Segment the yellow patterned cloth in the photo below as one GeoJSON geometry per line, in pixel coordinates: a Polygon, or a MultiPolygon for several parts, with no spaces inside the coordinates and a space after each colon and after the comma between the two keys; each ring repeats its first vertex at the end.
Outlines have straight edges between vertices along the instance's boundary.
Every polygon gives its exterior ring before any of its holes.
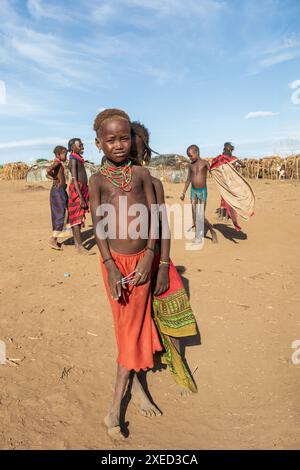
{"type": "MultiPolygon", "coordinates": [[[[153,317],[165,350],[162,357],[162,362],[167,365],[174,379],[181,387],[186,388],[195,393],[197,392],[197,387],[192,376],[184,362],[184,360],[174,345],[171,338],[179,338],[197,335],[197,324],[186,292],[183,286],[182,281],[172,261],[170,261],[169,273],[170,283],[169,289],[160,296],[153,296],[152,307],[153,305],[153,317]]],[[[153,265],[158,265],[157,260],[153,265]]]]}

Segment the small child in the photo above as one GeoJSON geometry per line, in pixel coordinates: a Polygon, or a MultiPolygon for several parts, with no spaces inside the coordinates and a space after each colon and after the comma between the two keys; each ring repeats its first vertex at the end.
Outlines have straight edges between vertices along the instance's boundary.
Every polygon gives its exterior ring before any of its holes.
{"type": "MultiPolygon", "coordinates": [[[[196,214],[197,204],[199,203],[204,205],[204,224],[211,233],[212,241],[213,243],[217,243],[217,236],[215,231],[210,223],[205,217],[205,213],[207,201],[207,172],[210,171],[210,167],[209,163],[200,157],[200,150],[198,146],[193,144],[187,148],[187,154],[190,159],[190,163],[188,169],[188,174],[184,189],[180,199],[184,200],[186,192],[191,182],[191,192],[190,197],[192,206],[193,220],[193,227],[196,227],[196,214]]],[[[196,243],[199,240],[195,239],[196,243]]]]}
{"type": "Polygon", "coordinates": [[[89,194],[87,180],[87,176],[82,155],[84,151],[84,146],[80,138],[74,138],[69,141],[68,146],[69,152],[71,152],[69,158],[69,167],[72,177],[72,181],[69,187],[69,201],[68,208],[70,224],[73,234],[76,249],[79,254],[87,253],[87,250],[83,247],[81,235],[81,228],[84,227],[84,223],[86,214],[89,210],[89,194]]]}
{"type": "Polygon", "coordinates": [[[52,249],[58,250],[62,250],[61,246],[58,244],[57,239],[68,236],[68,231],[64,230],[66,224],[67,212],[68,196],[66,190],[66,181],[63,163],[67,160],[67,149],[62,146],[56,146],[53,151],[55,158],[54,162],[47,170],[47,178],[53,181],[53,184],[50,193],[50,203],[52,223],[53,232],[49,244],[52,249]]]}

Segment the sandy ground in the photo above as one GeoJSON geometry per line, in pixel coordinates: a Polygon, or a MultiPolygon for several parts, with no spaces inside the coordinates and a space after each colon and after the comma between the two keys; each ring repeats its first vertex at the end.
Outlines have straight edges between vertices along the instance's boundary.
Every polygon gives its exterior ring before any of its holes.
{"type": "MultiPolygon", "coordinates": [[[[184,242],[177,240],[172,244],[172,257],[176,265],[187,268],[184,275],[201,333],[202,344],[187,348],[187,357],[199,388],[199,394],[181,399],[167,370],[148,374],[148,385],[154,400],[164,413],[162,417],[150,419],[140,416],[130,402],[126,416],[130,435],[124,444],[114,444],[106,434],[102,421],[111,399],[111,386],[115,373],[115,345],[111,314],[102,282],[97,251],[92,238],[90,217],[86,229],[86,236],[91,255],[84,257],[75,254],[73,245],[67,245],[62,253],[52,250],[46,245],[50,234],[49,185],[45,183],[42,189],[28,189],[23,181],[6,182],[0,181],[0,209],[2,224],[0,306],[0,339],[6,343],[8,358],[21,360],[0,365],[0,449],[172,449],[293,449],[300,448],[300,408],[299,391],[300,365],[293,365],[291,343],[300,337],[299,300],[299,184],[288,182],[253,181],[257,197],[256,215],[250,222],[242,223],[248,239],[232,239],[233,231],[223,223],[219,226],[219,243],[216,247],[207,239],[203,251],[185,251],[184,242]],[[67,271],[71,277],[63,277],[67,271]]],[[[215,223],[214,212],[220,198],[211,181],[209,187],[208,217],[215,223]]],[[[165,187],[169,202],[176,202],[182,186],[169,184],[165,187]]]]}

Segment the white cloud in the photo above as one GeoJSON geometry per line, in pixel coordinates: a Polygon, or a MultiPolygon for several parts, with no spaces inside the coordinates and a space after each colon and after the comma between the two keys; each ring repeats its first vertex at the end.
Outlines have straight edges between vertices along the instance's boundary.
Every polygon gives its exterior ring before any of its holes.
{"type": "Polygon", "coordinates": [[[111,4],[105,3],[100,4],[98,3],[93,4],[95,5],[90,5],[90,11],[88,17],[87,15],[87,20],[94,22],[100,23],[104,23],[108,20],[115,16],[116,12],[116,9],[111,4]]]}
{"type": "Polygon", "coordinates": [[[277,54],[282,51],[289,49],[293,49],[297,47],[300,47],[300,37],[298,36],[293,36],[291,37],[286,37],[281,40],[281,41],[274,45],[264,51],[265,54],[277,54]]]}
{"type": "Polygon", "coordinates": [[[267,46],[264,44],[260,44],[250,51],[250,55],[256,59],[256,65],[250,74],[257,74],[262,70],[269,67],[293,60],[300,56],[300,35],[293,35],[289,36],[283,37],[279,40],[275,41],[267,46]]]}
{"type": "Polygon", "coordinates": [[[6,86],[4,81],[0,80],[0,105],[5,105],[6,103],[6,86]]]}
{"type": "Polygon", "coordinates": [[[27,7],[31,15],[32,16],[38,19],[43,18],[48,18],[53,19],[59,21],[66,21],[70,20],[70,15],[67,15],[67,11],[57,5],[53,5],[48,2],[46,3],[42,0],[27,0],[27,7]]]}
{"type": "Polygon", "coordinates": [[[250,119],[264,117],[269,117],[274,116],[280,114],[279,112],[263,111],[259,111],[255,112],[249,112],[249,113],[245,115],[245,119],[250,119]]]}
{"type": "Polygon", "coordinates": [[[51,137],[47,138],[33,139],[14,141],[4,142],[0,143],[0,149],[12,149],[22,147],[35,147],[47,145],[54,145],[58,143],[56,142],[61,142],[65,143],[66,141],[65,139],[54,137],[51,137]]]}
{"type": "Polygon", "coordinates": [[[0,116],[26,118],[31,118],[29,117],[45,114],[45,110],[42,105],[41,107],[29,97],[23,96],[18,90],[10,88],[6,88],[6,98],[5,105],[0,107],[0,116]]]}
{"type": "Polygon", "coordinates": [[[43,74],[43,78],[53,82],[57,86],[64,88],[72,87],[76,88],[80,87],[84,88],[86,84],[91,82],[93,75],[91,72],[94,66],[100,66],[100,59],[91,63],[87,54],[86,55],[83,48],[80,43],[75,48],[56,37],[50,34],[41,33],[29,28],[17,27],[11,27],[10,32],[9,45],[18,56],[24,59],[27,69],[31,62],[31,68],[34,72],[34,67],[38,67],[36,71],[43,74]]]}
{"type": "Polygon", "coordinates": [[[184,16],[196,14],[203,17],[220,12],[226,8],[226,2],[222,1],[212,0],[187,0],[183,3],[182,0],[125,0],[126,4],[130,6],[143,8],[152,10],[162,16],[169,15],[174,15],[181,14],[184,16]]]}
{"type": "Polygon", "coordinates": [[[300,55],[300,50],[297,50],[293,51],[274,55],[266,58],[260,61],[259,65],[263,68],[269,67],[283,62],[289,61],[294,59],[300,55]]]}

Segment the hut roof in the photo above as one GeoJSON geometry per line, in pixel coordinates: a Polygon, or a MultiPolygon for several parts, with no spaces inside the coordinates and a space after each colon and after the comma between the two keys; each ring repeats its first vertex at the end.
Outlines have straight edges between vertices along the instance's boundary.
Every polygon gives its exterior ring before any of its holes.
{"type": "MultiPolygon", "coordinates": [[[[45,162],[40,162],[31,166],[28,171],[26,178],[27,182],[34,182],[49,181],[46,176],[47,168],[53,164],[53,161],[43,161],[45,162]]],[[[97,171],[97,167],[92,163],[88,162],[85,162],[85,166],[87,173],[88,178],[94,173],[97,171]]],[[[67,179],[67,180],[72,178],[70,178],[70,173],[67,167],[65,165],[65,171],[67,179]]]]}
{"type": "Polygon", "coordinates": [[[5,180],[15,180],[24,179],[26,176],[28,169],[28,165],[22,162],[17,162],[19,163],[10,163],[6,164],[1,168],[0,175],[0,179],[5,180]]]}
{"type": "Polygon", "coordinates": [[[160,155],[157,157],[151,159],[149,166],[154,168],[159,166],[166,167],[177,167],[186,166],[189,162],[189,161],[186,157],[176,154],[163,154],[165,155],[160,155]]]}

